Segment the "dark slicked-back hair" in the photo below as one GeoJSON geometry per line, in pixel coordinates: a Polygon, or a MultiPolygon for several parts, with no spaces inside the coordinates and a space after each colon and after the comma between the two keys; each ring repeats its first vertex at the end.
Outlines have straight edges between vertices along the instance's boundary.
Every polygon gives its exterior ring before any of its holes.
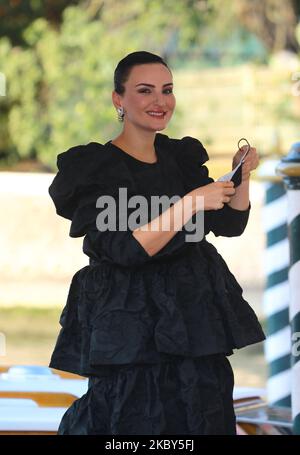
{"type": "Polygon", "coordinates": [[[118,94],[122,95],[125,90],[124,83],[128,80],[130,73],[131,69],[135,66],[141,64],[160,63],[164,65],[171,71],[167,64],[162,57],[152,53],[144,51],[137,51],[129,54],[121,60],[120,60],[115,69],[114,74],[114,89],[118,94]]]}

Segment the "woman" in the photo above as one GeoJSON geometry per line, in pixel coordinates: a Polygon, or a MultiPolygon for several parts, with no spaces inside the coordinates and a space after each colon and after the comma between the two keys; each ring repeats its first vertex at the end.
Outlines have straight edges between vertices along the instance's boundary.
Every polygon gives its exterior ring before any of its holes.
{"type": "MultiPolygon", "coordinates": [[[[265,337],[255,313],[242,296],[242,290],[222,258],[204,236],[209,232],[228,237],[241,235],[246,227],[250,210],[249,193],[250,172],[259,164],[256,150],[252,147],[244,163],[241,184],[235,189],[232,182],[214,182],[204,164],[209,158],[200,140],[187,136],[181,139],[173,139],[161,133],[170,120],[175,108],[171,70],[159,56],[146,52],[133,52],[120,61],[115,71],[112,100],[124,125],[121,134],[104,144],[94,142],[77,146],[57,156],[58,172],[49,189],[58,214],[71,220],[70,237],[84,236],[83,250],[90,258],[89,264],[76,272],[72,280],[66,305],[59,320],[62,326],[49,366],[89,377],[88,392],[73,403],[63,416],[58,434],[156,435],[169,434],[236,434],[232,394],[234,379],[228,357],[235,349],[262,341],[265,337]],[[128,204],[125,218],[132,224],[125,230],[104,229],[103,195],[114,201],[107,215],[117,214],[117,222],[122,220],[118,209],[124,210],[120,189],[126,190],[127,198],[142,195],[149,205],[141,214],[144,221],[132,226],[133,204],[128,204]],[[195,241],[187,241],[188,222],[196,222],[196,230],[200,225],[198,216],[204,213],[204,234],[195,241]],[[148,215],[155,196],[177,197],[167,209],[148,215]],[[192,201],[191,212],[184,210],[187,200],[192,201]],[[161,227],[167,219],[171,222],[167,231],[161,227]]],[[[242,151],[234,155],[234,164],[240,160],[242,151]]]]}

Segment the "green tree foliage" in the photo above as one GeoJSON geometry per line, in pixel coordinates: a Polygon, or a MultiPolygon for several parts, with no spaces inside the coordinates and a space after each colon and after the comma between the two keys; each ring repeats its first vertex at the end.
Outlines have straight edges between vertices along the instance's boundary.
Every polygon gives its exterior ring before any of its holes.
{"type": "MultiPolygon", "coordinates": [[[[102,141],[113,136],[120,129],[111,99],[113,71],[117,62],[127,53],[142,49],[162,55],[172,67],[182,67],[186,61],[183,57],[195,50],[194,59],[201,61],[206,49],[225,51],[230,39],[232,50],[241,51],[236,42],[249,45],[246,28],[252,29],[247,22],[243,31],[238,21],[247,15],[241,5],[247,5],[247,0],[237,0],[220,2],[216,0],[166,0],[162,2],[158,0],[91,0],[68,2],[61,0],[50,1],[33,0],[29,2],[15,1],[0,3],[0,18],[3,12],[12,20],[5,24],[0,20],[0,32],[9,35],[0,39],[0,71],[5,74],[7,85],[7,95],[0,98],[0,156],[12,159],[25,158],[37,159],[54,168],[57,154],[71,146],[93,140],[102,141]],[[17,14],[13,15],[13,8],[19,12],[24,11],[23,23],[17,14]],[[13,27],[17,33],[13,38],[8,27],[13,27]],[[79,5],[63,7],[75,3],[79,5]]],[[[168,131],[177,134],[180,115],[178,108],[168,131]]],[[[287,1],[294,12],[297,2],[287,1]]],[[[238,58],[234,57],[226,63],[239,62],[238,58]]],[[[222,65],[227,60],[216,55],[222,65]]],[[[253,27],[252,34],[261,35],[253,27]]],[[[265,4],[272,0],[260,0],[265,4]]]]}
{"type": "MultiPolygon", "coordinates": [[[[91,140],[98,140],[110,133],[108,126],[112,119],[111,104],[111,78],[113,68],[111,62],[119,57],[117,48],[108,36],[104,27],[100,22],[90,22],[87,16],[80,10],[72,7],[65,10],[64,22],[59,33],[51,28],[46,20],[41,18],[34,21],[24,34],[26,41],[31,46],[27,49],[9,48],[8,41],[4,42],[6,49],[8,66],[4,64],[7,81],[7,95],[10,105],[8,125],[10,139],[20,157],[37,158],[42,162],[53,166],[58,153],[71,146],[91,140]],[[111,60],[107,61],[109,55],[111,60]]],[[[0,48],[3,49],[3,40],[0,48]]]]}
{"type": "Polygon", "coordinates": [[[79,4],[82,0],[0,0],[0,36],[7,36],[13,45],[27,46],[23,36],[23,31],[36,19],[42,17],[46,19],[51,25],[53,27],[58,29],[61,21],[63,11],[68,6],[79,4]]]}
{"type": "MultiPolygon", "coordinates": [[[[136,50],[143,49],[158,53],[168,58],[168,43],[175,29],[184,24],[188,31],[189,13],[184,15],[184,6],[177,6],[168,0],[164,4],[167,9],[163,10],[159,2],[154,0],[143,3],[136,1],[126,3],[116,0],[105,1],[105,8],[95,7],[96,2],[85,7],[68,7],[63,14],[63,21],[59,30],[54,29],[45,18],[36,19],[23,33],[26,44],[25,48],[13,46],[6,37],[0,41],[0,68],[3,68],[7,81],[7,94],[1,106],[1,116],[6,112],[9,143],[4,144],[6,154],[23,158],[37,158],[42,162],[54,168],[57,153],[77,144],[93,140],[100,141],[111,137],[119,128],[111,98],[113,70],[117,62],[126,54],[136,50]]],[[[187,35],[183,34],[181,44],[184,48],[187,35]]],[[[176,129],[176,119],[171,128],[176,129]]]]}
{"type": "Polygon", "coordinates": [[[295,29],[299,20],[300,10],[300,0],[234,0],[232,3],[233,12],[243,26],[259,38],[270,52],[274,52],[282,50],[288,50],[295,53],[299,53],[299,46],[295,34],[295,29]]]}

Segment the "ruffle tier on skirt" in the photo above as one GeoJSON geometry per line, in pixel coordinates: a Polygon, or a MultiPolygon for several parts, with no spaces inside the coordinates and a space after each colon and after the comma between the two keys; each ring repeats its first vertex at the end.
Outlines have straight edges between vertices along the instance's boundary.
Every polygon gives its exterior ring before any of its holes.
{"type": "Polygon", "coordinates": [[[102,373],[95,377],[90,378],[88,392],[73,403],[63,416],[58,432],[59,435],[172,435],[176,434],[187,435],[224,435],[235,434],[235,417],[232,399],[234,379],[231,365],[223,353],[197,358],[189,358],[177,356],[169,356],[168,361],[156,364],[126,365],[111,365],[102,367],[102,373]]]}
{"type": "Polygon", "coordinates": [[[166,355],[196,357],[219,353],[232,354],[234,348],[238,348],[264,340],[265,336],[254,312],[248,303],[242,298],[242,289],[213,245],[204,240],[181,257],[159,263],[150,263],[140,268],[119,267],[104,262],[91,266],[87,266],[77,272],[72,280],[66,305],[59,320],[62,326],[50,363],[50,367],[68,371],[84,376],[102,373],[102,365],[115,365],[164,362],[166,355]]]}

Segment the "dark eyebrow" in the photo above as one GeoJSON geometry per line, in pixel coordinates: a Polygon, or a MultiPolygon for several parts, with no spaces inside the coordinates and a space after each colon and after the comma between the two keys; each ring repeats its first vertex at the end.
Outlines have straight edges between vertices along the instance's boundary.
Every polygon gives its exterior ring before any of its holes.
{"type": "MultiPolygon", "coordinates": [[[[155,87],[155,85],[144,83],[140,83],[135,86],[143,85],[151,87],[155,87]]],[[[172,81],[171,83],[169,83],[163,84],[163,87],[170,85],[173,85],[172,81]]]]}

